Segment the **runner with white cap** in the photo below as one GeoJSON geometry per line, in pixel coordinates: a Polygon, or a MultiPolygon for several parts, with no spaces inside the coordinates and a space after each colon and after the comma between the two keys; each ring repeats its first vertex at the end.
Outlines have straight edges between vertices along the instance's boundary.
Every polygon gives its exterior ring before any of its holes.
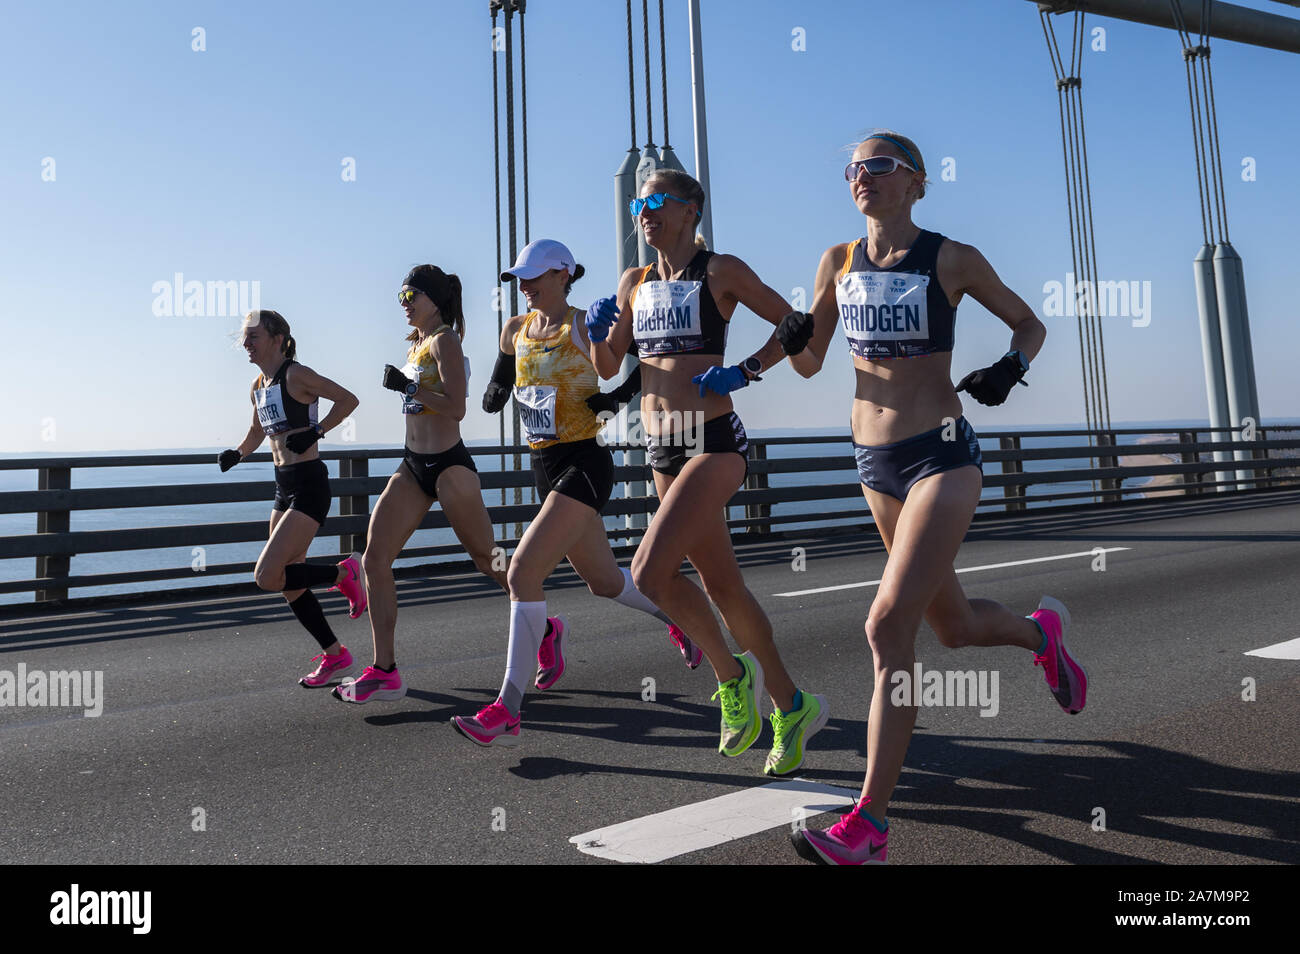
{"type": "Polygon", "coordinates": [[[669,637],[694,669],[702,655],[681,630],[635,588],[628,570],[618,567],[600,515],[612,492],[614,466],[611,452],[598,438],[603,422],[597,412],[627,402],[639,389],[639,372],[609,395],[600,395],[581,310],[568,305],[567,293],[585,271],[561,242],[542,238],[524,247],[513,267],[501,274],[502,282],[517,278],[531,311],[511,318],[503,326],[498,360],[482,402],[486,412],[500,412],[513,391],[528,445],[541,508],[525,532],[511,560],[508,577],[511,606],[506,674],[498,698],[471,718],[456,716],[451,721],[458,731],[479,745],[512,744],[518,741],[522,698],[536,662],[535,688],[551,689],[565,671],[564,642],[569,635],[563,617],[548,617],[543,583],[565,557],[594,593],[653,616],[668,625],[669,637]]]}

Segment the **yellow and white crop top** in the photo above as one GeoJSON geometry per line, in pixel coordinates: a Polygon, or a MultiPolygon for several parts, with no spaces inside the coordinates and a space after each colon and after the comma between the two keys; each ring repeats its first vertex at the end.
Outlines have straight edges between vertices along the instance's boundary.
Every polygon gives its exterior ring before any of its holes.
{"type": "MultiPolygon", "coordinates": [[[[432,353],[433,344],[438,335],[451,329],[446,325],[441,325],[438,329],[410,347],[407,356],[407,363],[400,370],[408,379],[417,383],[420,387],[445,393],[441,386],[441,379],[436,359],[432,353]]],[[[413,397],[402,394],[402,414],[438,413],[426,407],[413,397]]],[[[464,357],[465,377],[468,397],[470,370],[469,357],[464,357]]]]}
{"type": "Polygon", "coordinates": [[[578,312],[571,306],[562,325],[554,334],[544,339],[529,338],[527,332],[537,313],[530,312],[514,336],[516,383],[514,392],[525,437],[531,448],[540,448],[563,442],[574,442],[589,439],[599,433],[602,425],[585,400],[598,391],[598,377],[587,352],[582,346],[576,324],[578,312]]]}

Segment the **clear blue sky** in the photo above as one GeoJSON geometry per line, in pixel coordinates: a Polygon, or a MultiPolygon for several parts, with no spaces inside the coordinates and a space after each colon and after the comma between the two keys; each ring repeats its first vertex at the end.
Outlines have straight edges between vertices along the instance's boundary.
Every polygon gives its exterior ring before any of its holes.
{"type": "MultiPolygon", "coordinates": [[[[378,386],[383,363],[403,363],[405,324],[394,297],[409,266],[430,260],[463,277],[473,378],[466,438],[494,437],[497,423],[476,407],[495,353],[491,74],[486,0],[362,4],[238,3],[9,4],[0,38],[0,306],[5,335],[0,453],[234,445],[248,427],[251,368],[231,344],[238,318],[155,317],[153,285],[182,272],[187,280],[260,281],[262,305],[283,312],[300,340],[301,360],[357,392],[356,440],[364,444],[402,441],[397,398],[378,386]],[[356,182],[340,179],[343,158],[356,158],[356,182]],[[206,30],[206,52],[191,51],[192,28],[206,30]],[[55,182],[41,181],[44,158],[55,159],[55,182]]],[[[821,250],[865,230],[841,179],[845,145],[873,126],[895,127],[920,143],[935,184],[913,212],[918,223],[979,247],[1020,296],[1041,310],[1044,282],[1064,280],[1069,258],[1056,92],[1035,6],[1023,0],[916,0],[906,3],[702,1],[716,247],[740,256],[787,298],[811,284],[821,250]],[[939,180],[943,158],[955,159],[956,181],[939,180]],[[806,51],[792,50],[793,29],[805,31],[806,51]]],[[[1105,324],[1113,421],[1205,417],[1206,400],[1190,263],[1201,242],[1184,74],[1175,33],[1091,16],[1106,32],[1106,51],[1085,53],[1083,75],[1100,276],[1152,284],[1152,323],[1143,329],[1117,318],[1105,324]]],[[[570,298],[581,306],[615,288],[612,177],[628,146],[624,4],[607,0],[531,0],[528,15],[531,236],[564,240],[589,270],[570,298]]],[[[1245,263],[1261,409],[1265,419],[1300,417],[1293,363],[1300,346],[1293,287],[1300,139],[1293,103],[1300,57],[1217,41],[1214,62],[1231,236],[1245,263]],[[1257,181],[1241,181],[1244,156],[1256,159],[1257,181]]],[[[852,390],[851,363],[839,338],[825,372],[809,383],[783,367],[736,398],[748,427],[846,427],[852,390]]],[[[1048,318],[1049,338],[1025,388],[1000,410],[966,404],[976,428],[1078,422],[1083,414],[1075,321],[1048,318]]],[[[686,1],[667,2],[671,140],[689,170],[693,167],[686,1]]],[[[1003,325],[969,299],[959,307],[953,378],[998,359],[1010,339],[1003,325]]],[[[727,355],[737,361],[764,341],[771,327],[738,311],[727,355]]],[[[663,143],[655,40],[655,140],[663,143]]],[[[1243,5],[1295,17],[1285,5],[1254,0],[1243,5]]],[[[640,93],[638,140],[644,139],[644,93],[640,93]]]]}

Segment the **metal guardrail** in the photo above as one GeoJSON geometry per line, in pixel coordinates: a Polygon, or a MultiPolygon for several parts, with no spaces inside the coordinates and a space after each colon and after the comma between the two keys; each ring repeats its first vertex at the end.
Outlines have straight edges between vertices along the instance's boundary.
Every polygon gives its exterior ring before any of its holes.
{"type": "MultiPolygon", "coordinates": [[[[1253,440],[1228,440],[1230,428],[1127,429],[984,432],[981,441],[998,441],[998,449],[983,450],[985,494],[977,506],[1014,512],[1053,502],[1115,503],[1128,495],[1150,493],[1183,495],[1300,485],[1300,424],[1275,424],[1255,429],[1253,440]],[[1177,462],[1125,467],[1121,458],[1149,455],[1177,456],[1177,462]],[[1089,442],[1063,447],[1026,447],[1026,441],[1076,436],[1089,442]],[[1030,488],[1088,481],[1092,489],[1030,494],[1030,488]],[[1026,471],[1026,462],[1088,462],[1088,466],[1026,471]],[[1118,437],[1176,435],[1178,440],[1120,445],[1118,437]],[[1127,480],[1163,476],[1177,478],[1172,484],[1123,486],[1127,480]],[[1246,450],[1251,460],[1215,461],[1214,452],[1246,450]],[[1254,473],[1246,481],[1206,479],[1224,473],[1254,473]],[[986,491],[1001,487],[1001,497],[986,491]]],[[[272,499],[273,481],[231,481],[222,483],[73,489],[72,476],[77,469],[212,464],[212,454],[0,459],[0,470],[37,470],[38,490],[0,492],[0,513],[35,513],[37,533],[0,537],[0,559],[35,559],[34,578],[0,584],[0,593],[35,592],[37,602],[67,600],[69,589],[185,578],[199,575],[189,566],[72,576],[69,563],[78,554],[265,541],[266,520],[71,532],[71,513],[86,510],[197,505],[272,499]]],[[[847,513],[772,515],[773,506],[800,501],[862,500],[858,482],[816,483],[817,475],[855,470],[852,454],[784,458],[770,456],[773,448],[794,445],[850,444],[847,433],[792,437],[750,437],[750,466],[745,485],[730,500],[727,508],[743,508],[744,517],[727,520],[732,532],[767,534],[787,524],[844,523],[847,513]],[[796,486],[772,487],[773,476],[806,475],[796,486]]],[[[371,498],[383,490],[389,475],[370,477],[370,460],[401,459],[400,449],[353,449],[321,452],[323,460],[339,460],[339,476],[331,479],[331,489],[339,503],[339,515],[328,517],[318,536],[340,536],[340,555],[364,548],[371,498]]],[[[484,492],[533,486],[531,470],[479,473],[484,492]]],[[[653,496],[611,499],[603,516],[654,513],[659,501],[653,496]]],[[[537,504],[487,506],[494,525],[525,524],[537,511],[537,504]]],[[[461,555],[459,544],[407,548],[399,558],[461,555]]],[[[253,573],[253,562],[205,565],[203,577],[253,573]]],[[[648,465],[614,467],[616,482],[653,481],[648,465]]],[[[476,458],[518,453],[525,448],[490,446],[469,448],[476,458]]],[[[438,507],[425,516],[418,529],[448,528],[449,524],[438,507]]],[[[607,532],[612,540],[631,540],[644,534],[644,529],[621,527],[607,532]]],[[[864,504],[860,513],[864,530],[872,522],[864,504]]],[[[270,462],[270,453],[258,453],[247,460],[270,462]]],[[[626,445],[610,445],[615,451],[640,450],[626,445]]],[[[518,539],[498,540],[511,549],[518,539]]]]}

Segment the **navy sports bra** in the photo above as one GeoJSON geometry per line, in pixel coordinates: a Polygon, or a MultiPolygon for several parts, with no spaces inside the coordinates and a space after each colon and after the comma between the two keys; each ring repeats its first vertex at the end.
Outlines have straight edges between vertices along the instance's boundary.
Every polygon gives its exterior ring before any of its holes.
{"type": "Polygon", "coordinates": [[[867,238],[859,238],[850,243],[845,263],[837,279],[836,298],[842,324],[852,355],[869,360],[908,357],[952,351],[954,342],[955,310],[939,283],[936,270],[937,255],[945,236],[922,229],[911,249],[896,265],[881,269],[866,258],[867,238]]]}
{"type": "Polygon", "coordinates": [[[707,273],[708,263],[714,252],[700,249],[677,280],[648,280],[657,269],[657,264],[646,266],[629,299],[633,317],[634,338],[639,358],[690,353],[723,355],[729,323],[720,313],[709,288],[707,273]]]}

